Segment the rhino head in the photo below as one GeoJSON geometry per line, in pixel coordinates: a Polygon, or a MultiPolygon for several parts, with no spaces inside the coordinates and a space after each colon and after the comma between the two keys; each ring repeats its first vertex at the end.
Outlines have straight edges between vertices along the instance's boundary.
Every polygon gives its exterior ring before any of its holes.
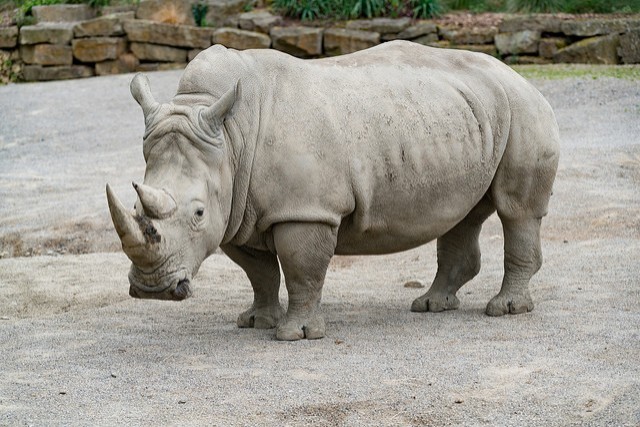
{"type": "Polygon", "coordinates": [[[153,99],[147,77],[139,74],[131,82],[132,95],[142,108],[146,127],[143,145],[146,168],[143,184],[132,183],[138,197],[133,210],[126,209],[107,183],[106,191],[110,214],[125,253],[132,262],[129,274],[130,296],[138,298],[182,300],[192,295],[191,281],[205,258],[216,250],[223,240],[231,208],[232,175],[224,122],[235,102],[238,89],[237,85],[211,105],[192,105],[160,104],[153,99]]]}

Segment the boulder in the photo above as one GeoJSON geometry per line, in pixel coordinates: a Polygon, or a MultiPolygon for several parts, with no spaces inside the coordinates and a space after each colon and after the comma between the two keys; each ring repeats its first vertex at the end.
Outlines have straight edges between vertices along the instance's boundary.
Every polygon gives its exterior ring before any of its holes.
{"type": "Polygon", "coordinates": [[[523,55],[515,55],[511,56],[507,56],[504,60],[505,63],[510,64],[533,65],[542,65],[551,64],[552,62],[550,59],[537,56],[523,55]]]}
{"type": "Polygon", "coordinates": [[[186,63],[187,58],[187,50],[174,47],[167,46],[148,43],[141,43],[133,42],[130,46],[131,50],[138,59],[142,61],[149,61],[186,63]]]}
{"type": "Polygon", "coordinates": [[[129,41],[134,42],[151,43],[177,47],[196,48],[205,48],[210,46],[213,32],[212,28],[202,28],[184,25],[173,25],[141,20],[129,20],[124,22],[124,29],[128,37],[129,41]]]}
{"type": "Polygon", "coordinates": [[[134,12],[128,12],[124,13],[118,13],[104,16],[79,23],[73,28],[74,36],[78,38],[87,37],[119,36],[124,34],[124,30],[122,21],[127,20],[134,19],[135,15],[134,12]]]}
{"type": "Polygon", "coordinates": [[[20,50],[21,60],[27,64],[48,65],[71,65],[73,61],[72,47],[67,45],[43,44],[38,44],[36,45],[21,45],[20,50]]]}
{"type": "Polygon", "coordinates": [[[192,49],[188,51],[187,56],[187,61],[190,62],[200,53],[204,50],[202,49],[192,49]]]}
{"type": "Polygon", "coordinates": [[[17,44],[18,37],[19,31],[17,26],[12,26],[8,27],[0,27],[0,48],[14,48],[17,44]]]}
{"type": "MultiPolygon", "coordinates": [[[[438,35],[434,33],[430,33],[419,37],[412,40],[414,43],[418,43],[424,45],[432,46],[434,42],[440,41],[438,35]]],[[[449,44],[449,42],[446,43],[449,44]]]]}
{"type": "Polygon", "coordinates": [[[411,25],[411,18],[376,18],[374,19],[347,21],[346,28],[350,30],[356,30],[380,33],[381,35],[393,33],[399,33],[406,29],[411,25]]]}
{"type": "Polygon", "coordinates": [[[565,38],[555,37],[550,37],[548,38],[542,38],[539,43],[539,57],[544,58],[551,59],[555,55],[558,50],[563,48],[567,46],[567,41],[565,38]]]}
{"type": "Polygon", "coordinates": [[[376,32],[353,30],[338,28],[331,28],[324,31],[324,47],[326,55],[338,55],[345,54],[365,49],[376,45],[380,43],[380,34],[376,32]]]}
{"type": "Polygon", "coordinates": [[[73,56],[78,60],[82,62],[99,62],[116,59],[125,52],[127,43],[125,38],[105,37],[98,37],[94,38],[74,39],[72,43],[73,56]]]}
{"type": "Polygon", "coordinates": [[[86,4],[57,4],[55,5],[34,6],[31,10],[34,18],[37,23],[54,22],[75,22],[87,20],[94,18],[97,12],[86,4]]]}
{"type": "Polygon", "coordinates": [[[132,53],[126,53],[114,60],[100,62],[95,64],[95,70],[97,75],[108,75],[128,73],[134,72],[140,64],[139,60],[132,53]]]}
{"type": "Polygon", "coordinates": [[[563,18],[559,16],[550,14],[531,14],[519,15],[506,15],[498,26],[499,32],[502,33],[513,33],[526,30],[533,31],[538,31],[542,33],[560,33],[562,23],[568,18],[563,18]]]}
{"type": "Polygon", "coordinates": [[[135,70],[139,72],[144,72],[163,71],[184,69],[187,64],[185,63],[141,63],[135,70]]]}
{"type": "MultiPolygon", "coordinates": [[[[205,19],[207,24],[216,27],[230,26],[233,17],[244,12],[247,5],[253,4],[253,1],[241,0],[206,0],[206,2],[208,9],[205,19]]],[[[237,21],[235,25],[232,26],[237,26],[237,21]]]]}
{"type": "Polygon", "coordinates": [[[572,44],[559,50],[553,57],[554,62],[563,63],[581,63],[604,64],[618,64],[619,60],[617,50],[620,44],[620,37],[617,33],[606,36],[600,36],[588,38],[572,44]]]}
{"type": "Polygon", "coordinates": [[[640,18],[629,18],[625,19],[617,18],[607,18],[595,19],[591,18],[583,20],[572,20],[563,22],[561,28],[563,33],[571,36],[588,37],[592,36],[627,32],[633,30],[640,29],[640,18]]]}
{"type": "Polygon", "coordinates": [[[42,81],[53,80],[74,79],[94,76],[94,69],[91,67],[80,65],[57,66],[49,67],[44,67],[40,65],[27,65],[22,70],[24,79],[27,81],[42,81]]]}
{"type": "Polygon", "coordinates": [[[231,28],[222,28],[217,30],[213,34],[213,42],[217,44],[221,44],[229,48],[233,48],[239,50],[250,49],[269,48],[271,44],[271,40],[269,36],[262,33],[231,28]]]}
{"type": "Polygon", "coordinates": [[[431,21],[421,21],[409,27],[394,35],[387,35],[382,38],[389,40],[397,39],[412,40],[426,35],[437,34],[437,27],[435,23],[431,21]]]}
{"type": "Polygon", "coordinates": [[[145,20],[168,24],[179,25],[195,25],[192,9],[192,0],[144,0],[140,2],[136,11],[136,19],[145,20]]]}
{"type": "Polygon", "coordinates": [[[290,54],[298,57],[305,58],[318,56],[322,54],[322,49],[323,29],[311,27],[300,26],[298,27],[273,27],[270,32],[273,48],[290,54]]]}
{"type": "Polygon", "coordinates": [[[494,38],[498,32],[497,27],[491,26],[489,27],[440,27],[439,32],[443,39],[449,41],[453,44],[459,45],[464,44],[488,44],[494,42],[494,38]]]}
{"type": "Polygon", "coordinates": [[[523,31],[512,33],[500,33],[495,36],[495,45],[498,51],[502,55],[507,55],[511,54],[516,55],[537,52],[541,35],[540,31],[525,30],[523,31]]]}
{"type": "Polygon", "coordinates": [[[621,58],[623,63],[630,64],[636,64],[640,63],[640,30],[634,30],[620,36],[620,44],[618,48],[618,54],[621,58]]]}
{"type": "Polygon", "coordinates": [[[249,31],[256,31],[268,34],[273,27],[278,26],[282,24],[282,17],[274,15],[265,10],[254,10],[256,11],[247,12],[238,16],[238,25],[241,29],[249,31]]]}
{"type": "Polygon", "coordinates": [[[20,45],[26,45],[42,43],[57,44],[69,44],[73,36],[74,23],[47,23],[21,27],[20,32],[20,45]]]}

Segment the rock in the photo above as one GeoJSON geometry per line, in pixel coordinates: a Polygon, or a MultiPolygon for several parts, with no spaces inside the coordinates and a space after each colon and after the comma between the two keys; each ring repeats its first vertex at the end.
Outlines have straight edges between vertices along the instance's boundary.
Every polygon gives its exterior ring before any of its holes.
{"type": "Polygon", "coordinates": [[[533,31],[539,31],[542,33],[560,33],[562,23],[566,21],[566,18],[562,18],[558,16],[549,14],[531,14],[519,15],[506,15],[498,27],[500,33],[513,33],[526,30],[533,31]]]}
{"type": "Polygon", "coordinates": [[[100,62],[117,58],[125,52],[127,43],[125,38],[102,37],[98,38],[86,38],[73,40],[72,44],[73,56],[78,60],[82,62],[100,62]]]}
{"type": "Polygon", "coordinates": [[[626,19],[616,18],[609,18],[595,19],[591,18],[586,20],[573,20],[562,22],[561,31],[567,35],[574,36],[587,37],[599,35],[628,32],[628,31],[640,29],[640,18],[630,18],[626,19]]]}
{"type": "Polygon", "coordinates": [[[12,26],[8,27],[0,27],[0,48],[12,48],[16,46],[18,38],[19,31],[17,26],[12,26]]]}
{"type": "Polygon", "coordinates": [[[427,35],[436,34],[437,32],[437,27],[435,23],[431,21],[421,21],[407,28],[395,35],[395,39],[401,39],[410,40],[427,35]]]}
{"type": "Polygon", "coordinates": [[[493,44],[468,45],[470,44],[457,45],[451,44],[453,45],[448,46],[453,49],[465,50],[482,53],[492,56],[497,56],[497,50],[493,44]]]}
{"type": "Polygon", "coordinates": [[[539,43],[539,56],[543,58],[551,59],[555,54],[558,50],[564,48],[567,44],[567,40],[563,38],[555,37],[549,38],[542,38],[539,43]]]}
{"type": "Polygon", "coordinates": [[[139,72],[144,72],[163,71],[184,69],[187,64],[185,63],[141,63],[135,70],[139,72]]]}
{"type": "Polygon", "coordinates": [[[208,10],[205,19],[207,24],[216,27],[230,26],[232,18],[234,16],[244,12],[247,5],[250,5],[254,2],[245,0],[205,0],[208,6],[208,10]]]}
{"type": "Polygon", "coordinates": [[[217,30],[213,34],[213,42],[217,44],[221,44],[229,48],[232,48],[240,50],[249,49],[270,48],[271,41],[270,37],[262,33],[231,28],[222,28],[217,30]]]}
{"type": "Polygon", "coordinates": [[[322,54],[322,49],[323,29],[319,28],[299,26],[300,27],[273,27],[270,32],[273,48],[290,54],[298,57],[305,58],[318,56],[322,54]]]}
{"type": "Polygon", "coordinates": [[[130,44],[130,49],[139,60],[144,61],[173,62],[182,63],[186,63],[187,55],[187,50],[179,48],[161,45],[146,43],[139,43],[135,42],[130,44]]]}
{"type": "Polygon", "coordinates": [[[76,5],[68,4],[58,4],[52,5],[36,6],[32,7],[32,13],[37,23],[52,22],[75,22],[87,20],[94,18],[96,15],[95,9],[91,8],[86,4],[80,4],[76,5]]]}
{"type": "Polygon", "coordinates": [[[172,25],[140,20],[124,21],[124,29],[127,34],[129,41],[167,45],[168,46],[194,48],[205,48],[210,46],[213,32],[212,28],[201,28],[183,25],[172,25]]]}
{"type": "Polygon", "coordinates": [[[135,13],[137,9],[137,4],[119,4],[121,5],[103,6],[101,10],[101,15],[106,16],[114,14],[119,14],[131,12],[135,13]]]}
{"type": "Polygon", "coordinates": [[[513,33],[500,33],[495,36],[495,45],[500,55],[534,53],[538,52],[538,47],[541,35],[540,31],[534,31],[527,30],[513,33]]]}
{"type": "Polygon", "coordinates": [[[399,33],[406,29],[411,23],[411,18],[400,18],[396,19],[392,18],[376,18],[374,19],[358,20],[350,21],[346,24],[346,28],[350,30],[356,30],[374,32],[381,34],[399,33]]]}
{"type": "Polygon", "coordinates": [[[380,34],[376,32],[353,30],[337,28],[331,28],[324,31],[324,46],[326,55],[338,55],[345,54],[365,49],[376,45],[380,43],[380,34]]]}
{"type": "Polygon", "coordinates": [[[97,75],[109,75],[135,72],[140,63],[137,57],[130,53],[125,53],[115,60],[113,60],[96,63],[95,70],[97,75]]]}
{"type": "Polygon", "coordinates": [[[192,49],[188,51],[187,56],[187,61],[190,62],[200,53],[204,50],[201,49],[192,49]]]}
{"type": "Polygon", "coordinates": [[[419,44],[431,46],[433,43],[438,41],[439,39],[438,35],[434,33],[430,33],[432,34],[427,34],[417,38],[413,39],[412,41],[419,44]]]}
{"type": "Polygon", "coordinates": [[[72,79],[90,77],[94,75],[94,71],[92,67],[80,65],[57,66],[49,67],[45,67],[38,65],[28,65],[23,68],[23,76],[26,81],[40,81],[55,80],[72,79]]]}
{"type": "Polygon", "coordinates": [[[559,50],[553,57],[554,62],[565,63],[581,63],[604,64],[618,64],[619,60],[617,50],[620,43],[620,37],[617,33],[606,36],[591,37],[569,45],[559,50]]]}
{"type": "Polygon", "coordinates": [[[268,35],[272,27],[278,26],[282,24],[282,17],[273,15],[269,12],[265,10],[257,10],[241,14],[238,19],[238,25],[241,29],[249,31],[258,31],[268,35]]]}
{"type": "Polygon", "coordinates": [[[620,45],[618,48],[618,54],[621,58],[623,63],[628,64],[635,64],[640,63],[640,30],[634,30],[620,36],[620,45]]]}
{"type": "Polygon", "coordinates": [[[498,32],[497,27],[492,26],[490,27],[473,27],[469,28],[463,27],[440,27],[439,32],[443,39],[449,41],[453,44],[459,45],[462,44],[486,44],[493,43],[495,37],[498,32]]]}
{"type": "Polygon", "coordinates": [[[168,24],[179,25],[195,25],[195,22],[192,11],[192,0],[144,0],[140,2],[136,11],[136,19],[145,20],[168,24]]]}
{"type": "Polygon", "coordinates": [[[532,65],[530,64],[540,65],[551,64],[552,62],[550,59],[537,56],[519,55],[512,56],[507,56],[504,60],[505,63],[510,64],[525,64],[532,65]]]}
{"type": "Polygon", "coordinates": [[[414,281],[409,281],[404,284],[403,286],[406,288],[410,288],[414,289],[423,288],[425,287],[423,283],[422,282],[417,280],[412,280],[414,281]]]}
{"type": "Polygon", "coordinates": [[[73,30],[74,24],[70,23],[47,23],[30,26],[23,26],[20,30],[20,44],[25,45],[42,43],[59,44],[69,44],[73,36],[73,30]]]}
{"type": "Polygon", "coordinates": [[[50,65],[71,65],[73,61],[72,46],[63,45],[45,44],[38,44],[36,45],[21,45],[20,50],[21,60],[27,64],[50,65]]]}
{"type": "Polygon", "coordinates": [[[124,30],[122,21],[127,20],[134,19],[135,15],[134,12],[129,12],[125,13],[122,13],[107,15],[77,24],[74,28],[74,36],[78,38],[85,37],[114,36],[124,35],[124,30]]]}

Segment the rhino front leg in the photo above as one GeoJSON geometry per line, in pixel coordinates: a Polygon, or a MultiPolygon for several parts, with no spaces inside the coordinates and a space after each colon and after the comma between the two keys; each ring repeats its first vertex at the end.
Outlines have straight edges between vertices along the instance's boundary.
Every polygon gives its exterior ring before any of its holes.
{"type": "Polygon", "coordinates": [[[283,223],[274,226],[273,231],[274,243],[284,275],[289,299],[288,308],[285,319],[278,325],[276,337],[280,340],[316,339],[325,337],[325,324],[320,309],[321,295],[327,269],[331,258],[335,252],[337,230],[325,224],[309,223],[283,223]]]}
{"type": "Polygon", "coordinates": [[[413,301],[411,310],[415,312],[438,312],[457,309],[460,303],[456,295],[457,291],[466,283],[478,274],[481,264],[481,255],[479,243],[479,237],[483,222],[495,211],[495,207],[486,196],[480,201],[462,221],[451,230],[437,240],[437,247],[438,267],[435,279],[427,292],[413,301]]]}
{"type": "Polygon", "coordinates": [[[269,329],[275,327],[284,315],[284,311],[279,302],[280,270],[276,255],[269,252],[261,251],[249,248],[224,245],[221,249],[237,264],[244,270],[252,285],[254,292],[254,300],[251,307],[239,315],[237,321],[238,327],[245,328],[269,329]]]}

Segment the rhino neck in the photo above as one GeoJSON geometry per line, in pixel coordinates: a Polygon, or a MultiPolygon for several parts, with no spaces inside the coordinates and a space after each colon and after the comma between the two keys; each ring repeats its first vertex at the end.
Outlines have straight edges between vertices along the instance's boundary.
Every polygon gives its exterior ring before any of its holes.
{"type": "Polygon", "coordinates": [[[255,125],[244,118],[249,117],[258,117],[259,112],[252,112],[244,115],[245,110],[241,109],[225,122],[224,128],[225,138],[229,145],[229,159],[233,173],[232,203],[225,233],[221,244],[243,242],[247,240],[255,222],[250,214],[251,210],[248,203],[249,185],[256,150],[257,136],[257,130],[251,126],[255,125]]]}

